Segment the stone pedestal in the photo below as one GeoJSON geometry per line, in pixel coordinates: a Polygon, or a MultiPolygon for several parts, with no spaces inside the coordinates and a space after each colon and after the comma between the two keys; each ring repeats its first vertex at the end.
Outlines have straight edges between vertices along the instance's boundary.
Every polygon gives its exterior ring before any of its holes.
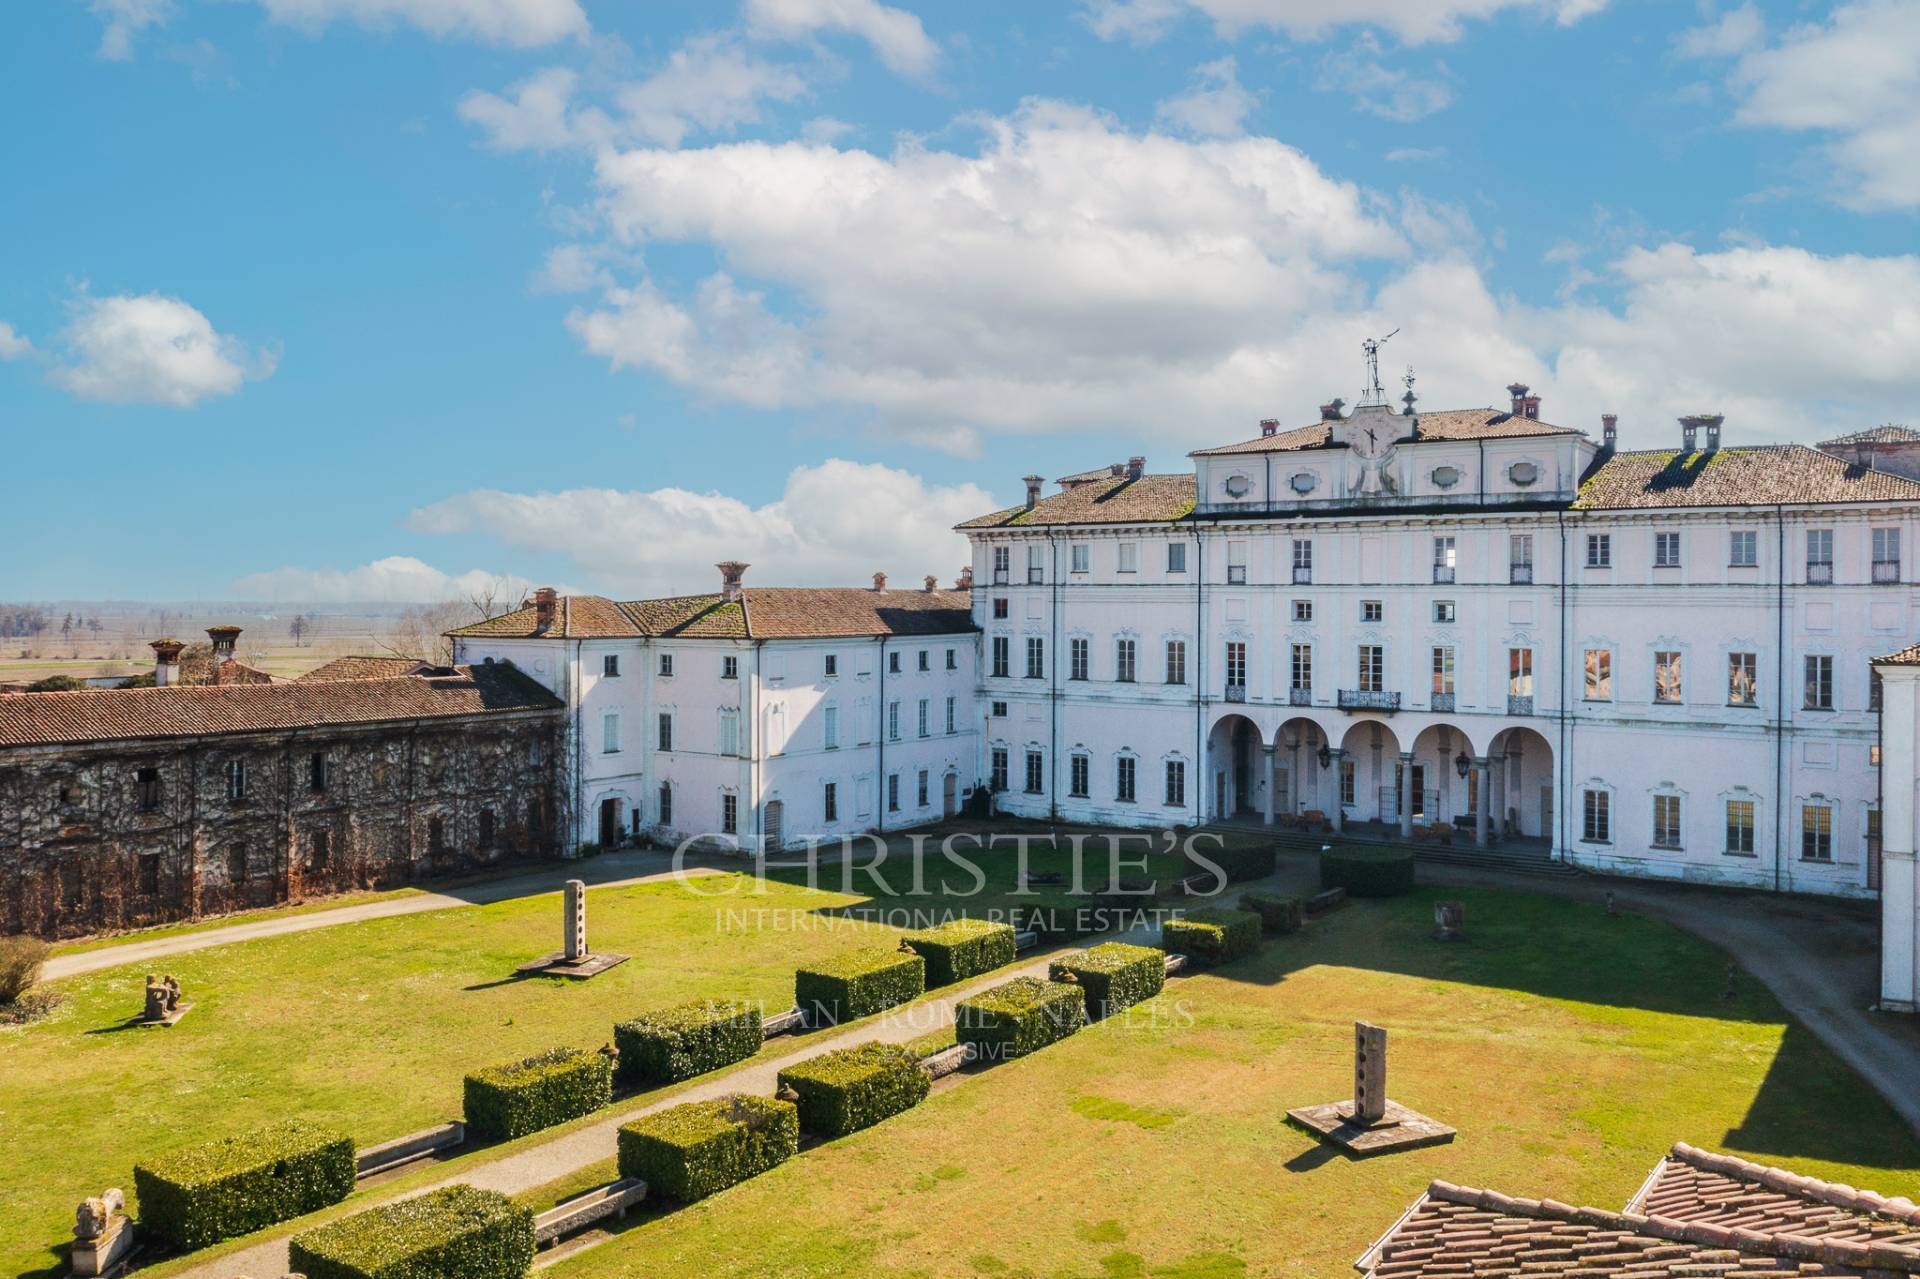
{"type": "Polygon", "coordinates": [[[118,1190],[110,1190],[102,1197],[85,1200],[77,1210],[75,1237],[70,1256],[70,1273],[74,1276],[93,1277],[111,1274],[124,1263],[132,1251],[134,1239],[134,1222],[123,1212],[124,1198],[118,1190]]]}
{"type": "Polygon", "coordinates": [[[609,952],[594,954],[588,945],[586,922],[586,885],[578,879],[567,881],[563,897],[563,949],[518,966],[516,970],[520,974],[560,976],[583,980],[597,975],[628,960],[629,956],[609,952]]]}
{"type": "Polygon", "coordinates": [[[1386,1030],[1360,1021],[1355,1026],[1354,1095],[1350,1100],[1329,1102],[1287,1111],[1289,1119],[1356,1158],[1450,1143],[1456,1130],[1388,1099],[1386,1092],[1386,1030]]]}
{"type": "Polygon", "coordinates": [[[1434,913],[1435,930],[1433,936],[1436,941],[1458,941],[1464,939],[1464,904],[1456,901],[1443,901],[1435,904],[1434,913]]]}

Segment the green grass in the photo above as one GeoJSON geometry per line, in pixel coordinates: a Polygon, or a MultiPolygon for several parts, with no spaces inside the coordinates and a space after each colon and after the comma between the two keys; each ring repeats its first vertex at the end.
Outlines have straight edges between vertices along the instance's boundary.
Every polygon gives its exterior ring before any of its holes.
{"type": "MultiPolygon", "coordinates": [[[[90,952],[125,944],[146,942],[247,924],[422,894],[430,889],[404,886],[398,889],[346,893],[282,906],[266,907],[70,941],[53,943],[50,953],[55,956],[90,952]]],[[[444,886],[436,883],[435,890],[444,886]]]]}
{"type": "Polygon", "coordinates": [[[847,898],[774,884],[761,895],[713,898],[727,880],[704,879],[689,887],[666,882],[590,891],[592,944],[633,958],[591,981],[511,980],[514,965],[557,947],[561,936],[559,894],[367,921],[195,951],[156,964],[180,978],[193,1011],[179,1026],[163,1030],[121,1028],[141,1008],[144,967],[121,967],[54,983],[68,998],[49,1019],[0,1032],[0,1134],[4,1134],[7,1212],[0,1213],[0,1274],[65,1273],[55,1246],[70,1240],[73,1204],[113,1184],[131,1189],[131,1166],[137,1160],[289,1116],[345,1128],[362,1146],[458,1116],[465,1071],[561,1045],[596,1047],[611,1039],[613,1021],[680,1000],[710,996],[761,1000],[772,1010],[790,1007],[794,966],[862,945],[891,944],[893,933],[827,914],[847,898]],[[818,926],[794,928],[795,916],[818,926]]]}
{"type": "Polygon", "coordinates": [[[941,1089],[917,1109],[803,1155],[691,1209],[660,1217],[555,1268],[553,1279],[883,1277],[1211,1278],[1340,1275],[1433,1178],[1617,1210],[1676,1139],[1891,1193],[1909,1191],[1920,1171],[1920,1142],[1865,1085],[1744,976],[1724,1000],[1725,955],[1677,929],[1640,917],[1609,918],[1595,905],[1508,892],[1448,890],[1468,905],[1469,940],[1444,946],[1430,941],[1433,892],[1355,904],[1242,960],[1170,984],[1162,995],[1049,1048],[941,1089]],[[1284,1120],[1286,1108],[1350,1096],[1352,1024],[1361,1018],[1390,1027],[1390,1095],[1461,1129],[1455,1144],[1359,1163],[1336,1157],[1284,1120]]]}

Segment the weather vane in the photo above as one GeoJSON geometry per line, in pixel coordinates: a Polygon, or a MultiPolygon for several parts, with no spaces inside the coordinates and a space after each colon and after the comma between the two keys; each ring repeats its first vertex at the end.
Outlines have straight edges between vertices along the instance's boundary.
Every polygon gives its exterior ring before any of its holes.
{"type": "Polygon", "coordinates": [[[1405,406],[1403,416],[1414,416],[1414,407],[1417,397],[1414,391],[1415,377],[1413,367],[1409,365],[1402,381],[1406,389],[1402,399],[1405,406]]]}
{"type": "Polygon", "coordinates": [[[1369,338],[1363,341],[1363,348],[1368,366],[1369,384],[1361,402],[1371,404],[1385,404],[1384,389],[1379,378],[1378,356],[1380,347],[1399,332],[1397,328],[1380,339],[1369,338]]]}

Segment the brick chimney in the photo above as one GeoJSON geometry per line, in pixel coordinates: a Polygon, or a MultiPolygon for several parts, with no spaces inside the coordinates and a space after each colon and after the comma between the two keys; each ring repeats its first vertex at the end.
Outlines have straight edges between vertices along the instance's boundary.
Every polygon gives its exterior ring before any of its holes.
{"type": "Polygon", "coordinates": [[[1617,448],[1617,431],[1618,415],[1609,413],[1602,415],[1602,432],[1601,449],[1607,453],[1612,453],[1617,448]]]}
{"type": "Polygon", "coordinates": [[[1262,438],[1274,437],[1278,432],[1279,423],[1278,419],[1261,419],[1260,424],[1260,433],[1262,438]]]}
{"type": "Polygon", "coordinates": [[[1320,417],[1323,422],[1332,422],[1342,420],[1343,399],[1337,397],[1330,402],[1320,406],[1320,417]]]}
{"type": "Polygon", "coordinates": [[[877,572],[873,574],[873,584],[872,589],[876,592],[885,592],[887,585],[887,575],[883,572],[877,572]]]}
{"type": "Polygon", "coordinates": [[[238,635],[243,631],[241,627],[230,625],[221,625],[208,628],[207,633],[211,642],[210,673],[211,682],[216,685],[221,683],[221,665],[235,659],[238,635]]]}
{"type": "Polygon", "coordinates": [[[937,577],[933,575],[927,575],[924,579],[924,590],[928,593],[934,592],[937,588],[937,577]]]}
{"type": "Polygon", "coordinates": [[[1511,402],[1510,412],[1512,416],[1519,417],[1524,416],[1525,403],[1529,396],[1530,387],[1526,384],[1516,382],[1508,386],[1511,402]]]}
{"type": "Polygon", "coordinates": [[[955,590],[972,590],[974,575],[973,567],[969,564],[962,567],[955,584],[955,590]]]}
{"type": "Polygon", "coordinates": [[[1129,480],[1140,480],[1144,473],[1145,460],[1144,456],[1133,456],[1128,459],[1126,475],[1129,480]]]}
{"type": "Polygon", "coordinates": [[[180,657],[185,645],[180,641],[170,638],[164,638],[149,644],[157,656],[154,673],[156,686],[163,687],[178,684],[181,678],[180,657]]]}
{"type": "Polygon", "coordinates": [[[1026,491],[1025,502],[1025,509],[1029,510],[1033,509],[1040,497],[1042,487],[1044,483],[1043,477],[1036,475],[1023,476],[1026,491]]]}
{"type": "Polygon", "coordinates": [[[1724,419],[1720,414],[1687,415],[1679,419],[1682,428],[1683,442],[1683,452],[1690,453],[1696,451],[1701,427],[1706,429],[1706,451],[1713,451],[1719,448],[1720,427],[1724,419]]]}
{"type": "Polygon", "coordinates": [[[556,589],[549,587],[540,587],[534,594],[535,632],[543,634],[554,629],[557,621],[558,605],[558,595],[556,589]]]}
{"type": "Polygon", "coordinates": [[[1110,477],[1115,479],[1122,478],[1125,474],[1125,463],[1116,462],[1109,465],[1109,473],[1110,477]]]}
{"type": "Polygon", "coordinates": [[[751,566],[747,563],[738,561],[726,561],[716,564],[722,575],[721,599],[722,603],[731,603],[739,601],[743,594],[743,573],[751,566]]]}

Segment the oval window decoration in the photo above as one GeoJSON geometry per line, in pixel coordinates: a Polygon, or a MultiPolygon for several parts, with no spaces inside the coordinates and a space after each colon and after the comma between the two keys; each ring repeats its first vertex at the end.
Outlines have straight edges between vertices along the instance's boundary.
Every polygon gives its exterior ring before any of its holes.
{"type": "Polygon", "coordinates": [[[1458,468],[1450,465],[1442,465],[1433,471],[1431,477],[1433,484],[1442,489],[1449,489],[1457,484],[1461,478],[1461,473],[1458,468]]]}
{"type": "Polygon", "coordinates": [[[1290,486],[1295,493],[1302,495],[1310,493],[1316,489],[1318,484],[1318,477],[1315,473],[1303,471],[1294,474],[1290,480],[1290,486]]]}
{"type": "Polygon", "coordinates": [[[1235,474],[1227,479],[1224,486],[1226,493],[1230,496],[1236,498],[1244,497],[1250,492],[1251,482],[1247,476],[1235,474]]]}
{"type": "Polygon", "coordinates": [[[1516,485],[1523,487],[1533,484],[1539,477],[1539,467],[1534,462],[1515,462],[1508,470],[1509,479],[1516,485]]]}

